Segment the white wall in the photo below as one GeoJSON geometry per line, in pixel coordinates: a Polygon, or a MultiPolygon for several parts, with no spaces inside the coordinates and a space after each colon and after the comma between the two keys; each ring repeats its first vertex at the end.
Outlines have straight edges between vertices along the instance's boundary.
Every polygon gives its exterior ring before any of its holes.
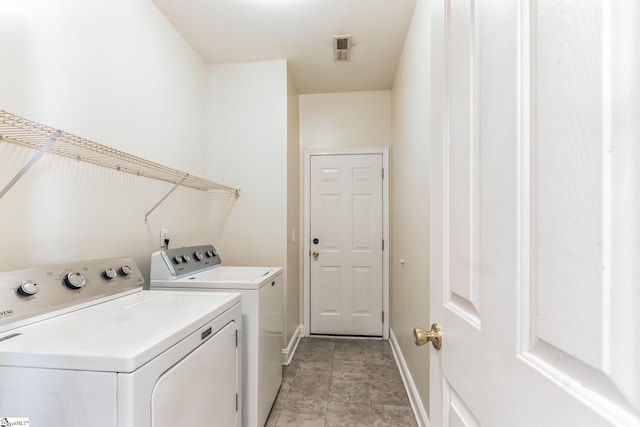
{"type": "Polygon", "coordinates": [[[300,95],[300,143],[303,148],[354,148],[387,147],[391,145],[391,124],[390,120],[391,108],[391,91],[365,91],[356,92],[304,95],[300,95]]]}
{"type": "Polygon", "coordinates": [[[286,61],[270,61],[266,62],[216,65],[208,67],[207,110],[207,156],[209,168],[208,175],[213,179],[242,189],[240,197],[220,220],[214,239],[225,263],[239,265],[267,265],[284,266],[286,261],[287,215],[287,76],[286,61]]]}
{"type": "MultiPolygon", "coordinates": [[[[118,149],[197,175],[206,173],[204,150],[205,65],[149,0],[116,0],[107,2],[95,0],[4,0],[0,5],[0,108],[118,149]]],[[[159,227],[170,228],[172,246],[209,241],[208,197],[205,193],[180,188],[144,222],[144,214],[171,188],[169,184],[131,176],[48,154],[0,200],[0,232],[4,249],[0,262],[0,271],[50,263],[115,256],[133,255],[146,274],[151,251],[159,247],[159,227]]],[[[4,186],[33,154],[31,150],[0,141],[0,186],[4,186]]]]}
{"type": "Polygon", "coordinates": [[[424,408],[429,408],[429,346],[415,347],[412,338],[413,328],[417,326],[427,329],[430,325],[429,306],[429,86],[429,42],[427,2],[418,0],[394,82],[392,101],[392,128],[393,140],[391,162],[391,257],[390,278],[391,326],[424,408]],[[404,266],[399,262],[404,259],[404,266]]]}
{"type": "Polygon", "coordinates": [[[4,0],[0,5],[0,32],[2,57],[0,87],[1,108],[105,144],[181,169],[188,169],[198,175],[204,173],[203,143],[204,123],[204,64],[149,0],[124,1],[70,0],[4,0]]]}
{"type": "Polygon", "coordinates": [[[286,60],[218,65],[208,66],[207,111],[207,155],[210,177],[218,181],[224,181],[242,189],[240,196],[235,202],[227,203],[223,201],[212,215],[217,223],[213,240],[225,263],[231,265],[257,265],[280,266],[284,268],[283,347],[286,345],[299,321],[297,301],[299,297],[297,261],[297,243],[290,241],[291,228],[297,228],[298,198],[295,182],[298,178],[296,151],[288,153],[288,146],[297,144],[297,99],[294,87],[288,76],[286,60]]]}

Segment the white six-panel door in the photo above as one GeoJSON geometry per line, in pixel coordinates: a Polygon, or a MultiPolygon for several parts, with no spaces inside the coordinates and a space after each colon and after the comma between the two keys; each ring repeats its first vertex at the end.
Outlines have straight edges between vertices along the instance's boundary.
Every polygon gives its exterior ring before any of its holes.
{"type": "Polygon", "coordinates": [[[310,161],[310,303],[311,317],[310,333],[318,334],[382,336],[383,282],[382,274],[383,256],[382,243],[383,237],[382,171],[383,163],[382,154],[352,154],[348,155],[312,155],[310,161]]]}
{"type": "Polygon", "coordinates": [[[432,179],[431,316],[442,328],[444,336],[442,351],[431,350],[431,426],[640,426],[640,271],[640,179],[639,100],[628,99],[639,94],[640,45],[639,41],[640,7],[630,1],[580,0],[436,0],[431,2],[431,66],[432,179]]]}

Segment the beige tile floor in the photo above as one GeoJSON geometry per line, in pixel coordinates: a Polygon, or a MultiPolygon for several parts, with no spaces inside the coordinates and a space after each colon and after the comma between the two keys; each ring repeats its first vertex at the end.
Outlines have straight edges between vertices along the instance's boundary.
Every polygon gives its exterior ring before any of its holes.
{"type": "Polygon", "coordinates": [[[363,427],[413,427],[417,426],[402,380],[388,341],[321,338],[312,337],[301,340],[290,365],[284,367],[283,382],[266,424],[267,427],[332,427],[336,426],[363,427]]]}

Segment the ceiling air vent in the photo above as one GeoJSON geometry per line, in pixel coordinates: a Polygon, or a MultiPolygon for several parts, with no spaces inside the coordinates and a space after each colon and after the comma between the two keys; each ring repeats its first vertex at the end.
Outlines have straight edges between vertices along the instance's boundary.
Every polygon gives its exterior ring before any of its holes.
{"type": "Polygon", "coordinates": [[[349,35],[345,35],[341,36],[334,36],[333,40],[334,62],[346,62],[350,61],[351,57],[352,37],[349,35]]]}

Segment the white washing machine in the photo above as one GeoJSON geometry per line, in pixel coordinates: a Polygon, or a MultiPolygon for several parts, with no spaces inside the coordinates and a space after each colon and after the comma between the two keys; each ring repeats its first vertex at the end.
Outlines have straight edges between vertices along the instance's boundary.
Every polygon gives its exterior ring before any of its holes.
{"type": "Polygon", "coordinates": [[[244,377],[243,392],[244,399],[243,416],[243,425],[247,427],[263,427],[274,402],[282,381],[282,269],[278,267],[250,267],[221,265],[221,260],[212,244],[159,251],[152,254],[150,285],[151,289],[205,291],[232,291],[241,293],[244,328],[245,332],[243,373],[244,377]]]}
{"type": "Polygon", "coordinates": [[[142,290],[143,277],[131,257],[75,263],[0,273],[0,418],[28,418],[31,426],[110,427],[241,426],[242,348],[242,321],[241,296],[237,293],[218,293],[171,292],[142,290]]]}

